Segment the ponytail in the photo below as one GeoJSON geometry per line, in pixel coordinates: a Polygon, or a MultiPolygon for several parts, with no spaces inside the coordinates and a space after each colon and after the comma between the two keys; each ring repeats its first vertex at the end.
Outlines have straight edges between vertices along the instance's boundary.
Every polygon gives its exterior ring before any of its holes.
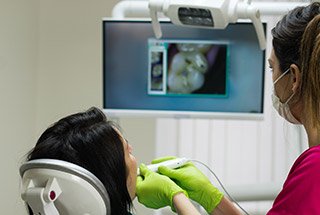
{"type": "Polygon", "coordinates": [[[300,47],[300,57],[302,76],[301,92],[304,99],[304,111],[306,115],[306,121],[319,130],[320,130],[320,15],[316,15],[308,24],[303,34],[300,47]]]}

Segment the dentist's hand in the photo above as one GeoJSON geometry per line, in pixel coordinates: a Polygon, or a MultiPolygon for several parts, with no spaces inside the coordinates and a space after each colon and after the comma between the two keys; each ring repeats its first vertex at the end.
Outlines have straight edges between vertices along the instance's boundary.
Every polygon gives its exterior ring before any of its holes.
{"type": "Polygon", "coordinates": [[[173,204],[173,197],[177,194],[183,192],[188,198],[188,194],[168,177],[151,171],[142,163],[140,166],[140,175],[137,179],[136,190],[136,194],[138,198],[138,201],[147,207],[155,209],[161,208],[167,206],[171,206],[172,210],[176,211],[173,204]]]}
{"type": "MultiPolygon", "coordinates": [[[[187,191],[190,198],[202,205],[209,214],[213,211],[223,198],[223,194],[217,188],[213,186],[209,179],[198,169],[189,161],[187,164],[181,167],[176,169],[172,169],[167,167],[161,166],[158,168],[158,172],[163,175],[165,175],[169,177],[173,180],[183,189],[187,191]]],[[[160,158],[152,161],[152,163],[159,163],[168,160],[176,158],[174,157],[163,157],[165,158],[160,158]]]]}

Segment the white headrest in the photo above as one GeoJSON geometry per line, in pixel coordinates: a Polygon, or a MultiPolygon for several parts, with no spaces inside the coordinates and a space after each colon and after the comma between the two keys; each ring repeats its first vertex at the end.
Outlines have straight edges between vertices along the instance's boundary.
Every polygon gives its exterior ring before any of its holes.
{"type": "Polygon", "coordinates": [[[49,159],[39,159],[26,162],[20,168],[20,174],[22,178],[22,184],[21,197],[31,208],[34,214],[45,215],[111,215],[111,210],[109,196],[102,182],[95,176],[87,170],[77,165],[65,161],[49,159]]]}

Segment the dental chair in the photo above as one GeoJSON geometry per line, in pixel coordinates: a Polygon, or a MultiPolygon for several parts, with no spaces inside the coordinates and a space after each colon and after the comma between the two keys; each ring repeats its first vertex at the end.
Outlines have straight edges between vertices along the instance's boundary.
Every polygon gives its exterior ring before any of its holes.
{"type": "Polygon", "coordinates": [[[49,159],[39,159],[26,162],[20,168],[20,173],[22,180],[22,184],[21,197],[30,207],[34,215],[111,215],[111,210],[109,196],[102,182],[95,176],[87,170],[77,165],[65,161],[49,159]]]}

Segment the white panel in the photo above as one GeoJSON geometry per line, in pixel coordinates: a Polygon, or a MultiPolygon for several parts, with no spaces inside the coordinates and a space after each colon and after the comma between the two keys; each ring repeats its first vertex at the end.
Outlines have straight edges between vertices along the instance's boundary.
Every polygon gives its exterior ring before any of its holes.
{"type": "MultiPolygon", "coordinates": [[[[257,126],[257,122],[253,121],[235,121],[229,123],[229,139],[227,152],[229,161],[228,166],[226,166],[228,173],[227,177],[228,181],[228,184],[248,184],[256,182],[257,174],[257,126]]],[[[242,207],[252,210],[256,210],[256,205],[251,203],[241,203],[242,207]]]]}
{"type": "Polygon", "coordinates": [[[227,172],[227,176],[226,183],[235,184],[246,184],[255,181],[256,177],[256,164],[257,130],[256,126],[257,122],[245,121],[230,121],[228,129],[229,130],[228,134],[227,151],[227,167],[226,165],[227,172]]]}
{"type": "Polygon", "coordinates": [[[158,119],[156,123],[156,157],[168,156],[173,155],[177,155],[178,150],[177,142],[178,144],[178,124],[176,119],[158,119]]]}
{"type": "Polygon", "coordinates": [[[266,120],[268,121],[262,122],[257,124],[258,128],[259,136],[259,141],[257,147],[257,178],[258,176],[257,181],[263,183],[270,182],[272,178],[273,172],[272,174],[273,168],[272,164],[273,156],[273,149],[272,138],[273,132],[272,134],[271,120],[266,120]]]}
{"type": "Polygon", "coordinates": [[[300,127],[300,136],[301,134],[300,138],[301,138],[299,150],[300,150],[300,154],[301,153],[306,150],[309,146],[308,145],[308,140],[306,132],[304,128],[302,127],[300,127]]]}
{"type": "Polygon", "coordinates": [[[288,156],[287,161],[287,169],[290,169],[294,162],[300,154],[301,153],[300,148],[301,142],[300,144],[301,138],[301,125],[289,125],[288,128],[287,132],[285,134],[287,140],[288,138],[288,140],[286,144],[288,150],[287,151],[288,156]]]}
{"type": "Polygon", "coordinates": [[[226,163],[224,167],[226,171],[226,177],[224,183],[229,184],[238,184],[238,178],[239,180],[238,173],[241,171],[234,171],[233,167],[237,166],[238,163],[240,168],[240,158],[239,153],[241,150],[241,142],[238,142],[241,140],[242,132],[242,122],[240,121],[229,121],[228,123],[228,127],[225,129],[228,129],[228,135],[226,143],[225,141],[226,147],[226,154],[225,161],[226,163]]]}
{"type": "Polygon", "coordinates": [[[200,120],[195,120],[195,130],[194,145],[194,149],[195,155],[194,153],[194,158],[202,162],[207,163],[208,163],[208,159],[209,137],[209,125],[210,121],[208,120],[198,119],[200,120]]]}
{"type": "Polygon", "coordinates": [[[225,173],[226,173],[225,167],[226,165],[226,144],[228,137],[227,121],[223,120],[212,120],[211,122],[210,143],[209,154],[210,160],[208,164],[216,174],[219,178],[220,180],[225,181],[226,177],[225,173]]]}
{"type": "Polygon", "coordinates": [[[179,121],[179,134],[178,151],[178,155],[182,157],[193,158],[194,156],[194,152],[193,148],[194,144],[194,120],[188,119],[182,119],[180,120],[179,121]]]}
{"type": "Polygon", "coordinates": [[[279,117],[277,113],[274,113],[274,117],[272,123],[273,132],[272,141],[271,139],[273,146],[273,158],[271,162],[272,162],[273,168],[273,176],[272,180],[275,181],[284,181],[288,172],[287,167],[287,161],[288,157],[287,152],[287,148],[285,144],[284,128],[287,126],[285,121],[281,118],[279,117]]]}
{"type": "MultiPolygon", "coordinates": [[[[194,142],[194,147],[193,145],[194,153],[194,159],[195,159],[206,164],[208,164],[209,161],[208,156],[209,158],[209,154],[210,130],[210,121],[208,120],[198,119],[200,120],[195,120],[195,128],[194,135],[195,133],[194,142]]],[[[210,176],[209,171],[205,166],[196,164],[196,165],[205,175],[210,176]]]]}

